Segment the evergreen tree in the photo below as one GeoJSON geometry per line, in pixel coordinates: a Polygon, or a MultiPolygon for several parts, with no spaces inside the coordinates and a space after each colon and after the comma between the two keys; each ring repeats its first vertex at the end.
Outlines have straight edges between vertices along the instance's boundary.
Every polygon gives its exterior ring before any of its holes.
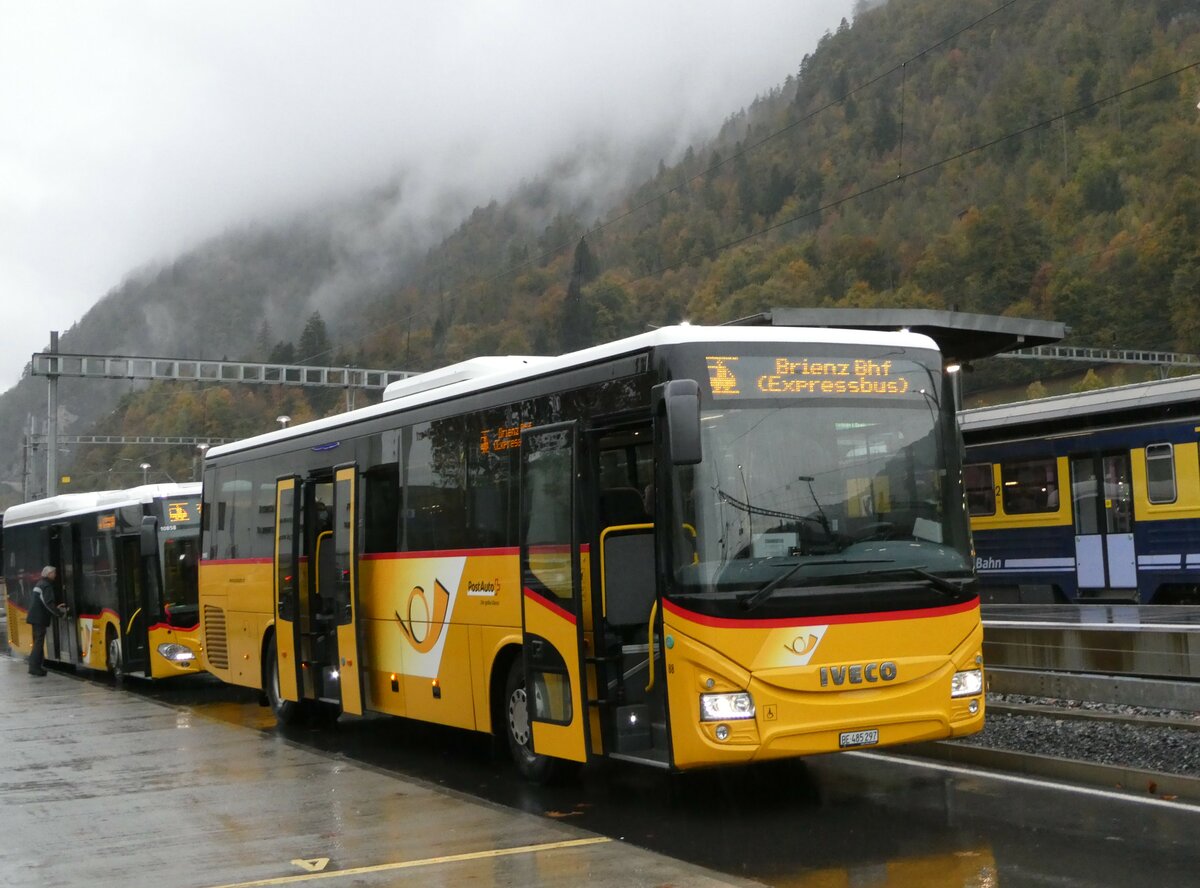
{"type": "Polygon", "coordinates": [[[318,311],[314,311],[307,321],[297,344],[297,350],[300,363],[315,366],[329,365],[331,361],[331,344],[327,334],[326,326],[318,311]]]}
{"type": "Polygon", "coordinates": [[[593,280],[598,272],[598,268],[585,239],[581,237],[575,249],[570,277],[560,317],[560,341],[565,352],[592,345],[594,329],[592,312],[585,303],[583,286],[593,280]]]}

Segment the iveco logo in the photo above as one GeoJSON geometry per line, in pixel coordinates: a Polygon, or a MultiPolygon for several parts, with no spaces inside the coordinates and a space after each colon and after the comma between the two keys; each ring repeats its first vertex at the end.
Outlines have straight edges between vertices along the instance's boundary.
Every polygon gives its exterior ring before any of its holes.
{"type": "Polygon", "coordinates": [[[831,685],[837,686],[893,681],[897,676],[897,664],[893,661],[885,661],[880,663],[873,663],[820,667],[820,686],[825,687],[831,685]]]}

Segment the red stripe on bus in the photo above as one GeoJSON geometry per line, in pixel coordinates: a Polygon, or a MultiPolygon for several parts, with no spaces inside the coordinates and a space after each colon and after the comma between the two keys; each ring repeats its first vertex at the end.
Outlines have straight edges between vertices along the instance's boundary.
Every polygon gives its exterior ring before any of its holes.
{"type": "Polygon", "coordinates": [[[526,597],[541,605],[564,619],[568,620],[572,625],[576,625],[576,617],[554,602],[535,592],[527,587],[522,590],[526,597]]]}
{"type": "Polygon", "coordinates": [[[782,618],[750,620],[709,616],[687,610],[668,600],[663,601],[664,610],[677,616],[705,626],[720,628],[742,628],[765,629],[796,627],[814,625],[830,625],[887,622],[947,616],[966,612],[979,607],[978,598],[964,603],[935,608],[836,615],[838,614],[800,618],[782,618]]]}
{"type": "Polygon", "coordinates": [[[176,632],[185,633],[196,632],[199,628],[199,623],[189,627],[174,626],[167,623],[160,622],[148,627],[148,632],[158,629],[165,629],[176,632]]]}
{"type": "Polygon", "coordinates": [[[221,559],[204,559],[200,561],[201,566],[214,566],[219,565],[223,566],[232,565],[261,564],[273,564],[275,559],[268,557],[266,558],[221,559]]]}

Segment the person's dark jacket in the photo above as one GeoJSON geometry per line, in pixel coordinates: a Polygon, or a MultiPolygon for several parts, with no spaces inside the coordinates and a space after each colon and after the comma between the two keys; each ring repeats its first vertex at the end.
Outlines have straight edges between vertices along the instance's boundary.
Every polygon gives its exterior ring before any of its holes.
{"type": "Polygon", "coordinates": [[[41,578],[32,590],[31,600],[26,620],[30,625],[46,627],[50,625],[53,619],[58,613],[55,601],[55,595],[53,583],[49,578],[41,578]]]}

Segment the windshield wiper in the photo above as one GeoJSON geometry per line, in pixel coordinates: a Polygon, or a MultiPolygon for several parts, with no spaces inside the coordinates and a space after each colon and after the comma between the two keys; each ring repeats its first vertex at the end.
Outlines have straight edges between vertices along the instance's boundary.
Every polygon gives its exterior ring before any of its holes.
{"type": "Polygon", "coordinates": [[[934,588],[948,595],[958,595],[962,593],[962,587],[952,581],[928,571],[923,564],[913,566],[899,566],[865,572],[864,576],[872,576],[904,574],[915,576],[926,581],[934,588]]]}
{"type": "Polygon", "coordinates": [[[826,522],[819,518],[755,506],[734,497],[722,489],[717,488],[716,492],[723,502],[735,508],[748,514],[794,521],[806,521],[821,527],[825,528],[826,522]]]}
{"type": "MultiPolygon", "coordinates": [[[[836,559],[817,561],[801,561],[768,582],[751,596],[740,600],[740,605],[743,610],[751,610],[769,598],[783,584],[802,568],[815,566],[830,565],[865,564],[886,563],[886,559],[836,559]]],[[[799,583],[798,586],[810,585],[811,580],[799,583]]]]}

